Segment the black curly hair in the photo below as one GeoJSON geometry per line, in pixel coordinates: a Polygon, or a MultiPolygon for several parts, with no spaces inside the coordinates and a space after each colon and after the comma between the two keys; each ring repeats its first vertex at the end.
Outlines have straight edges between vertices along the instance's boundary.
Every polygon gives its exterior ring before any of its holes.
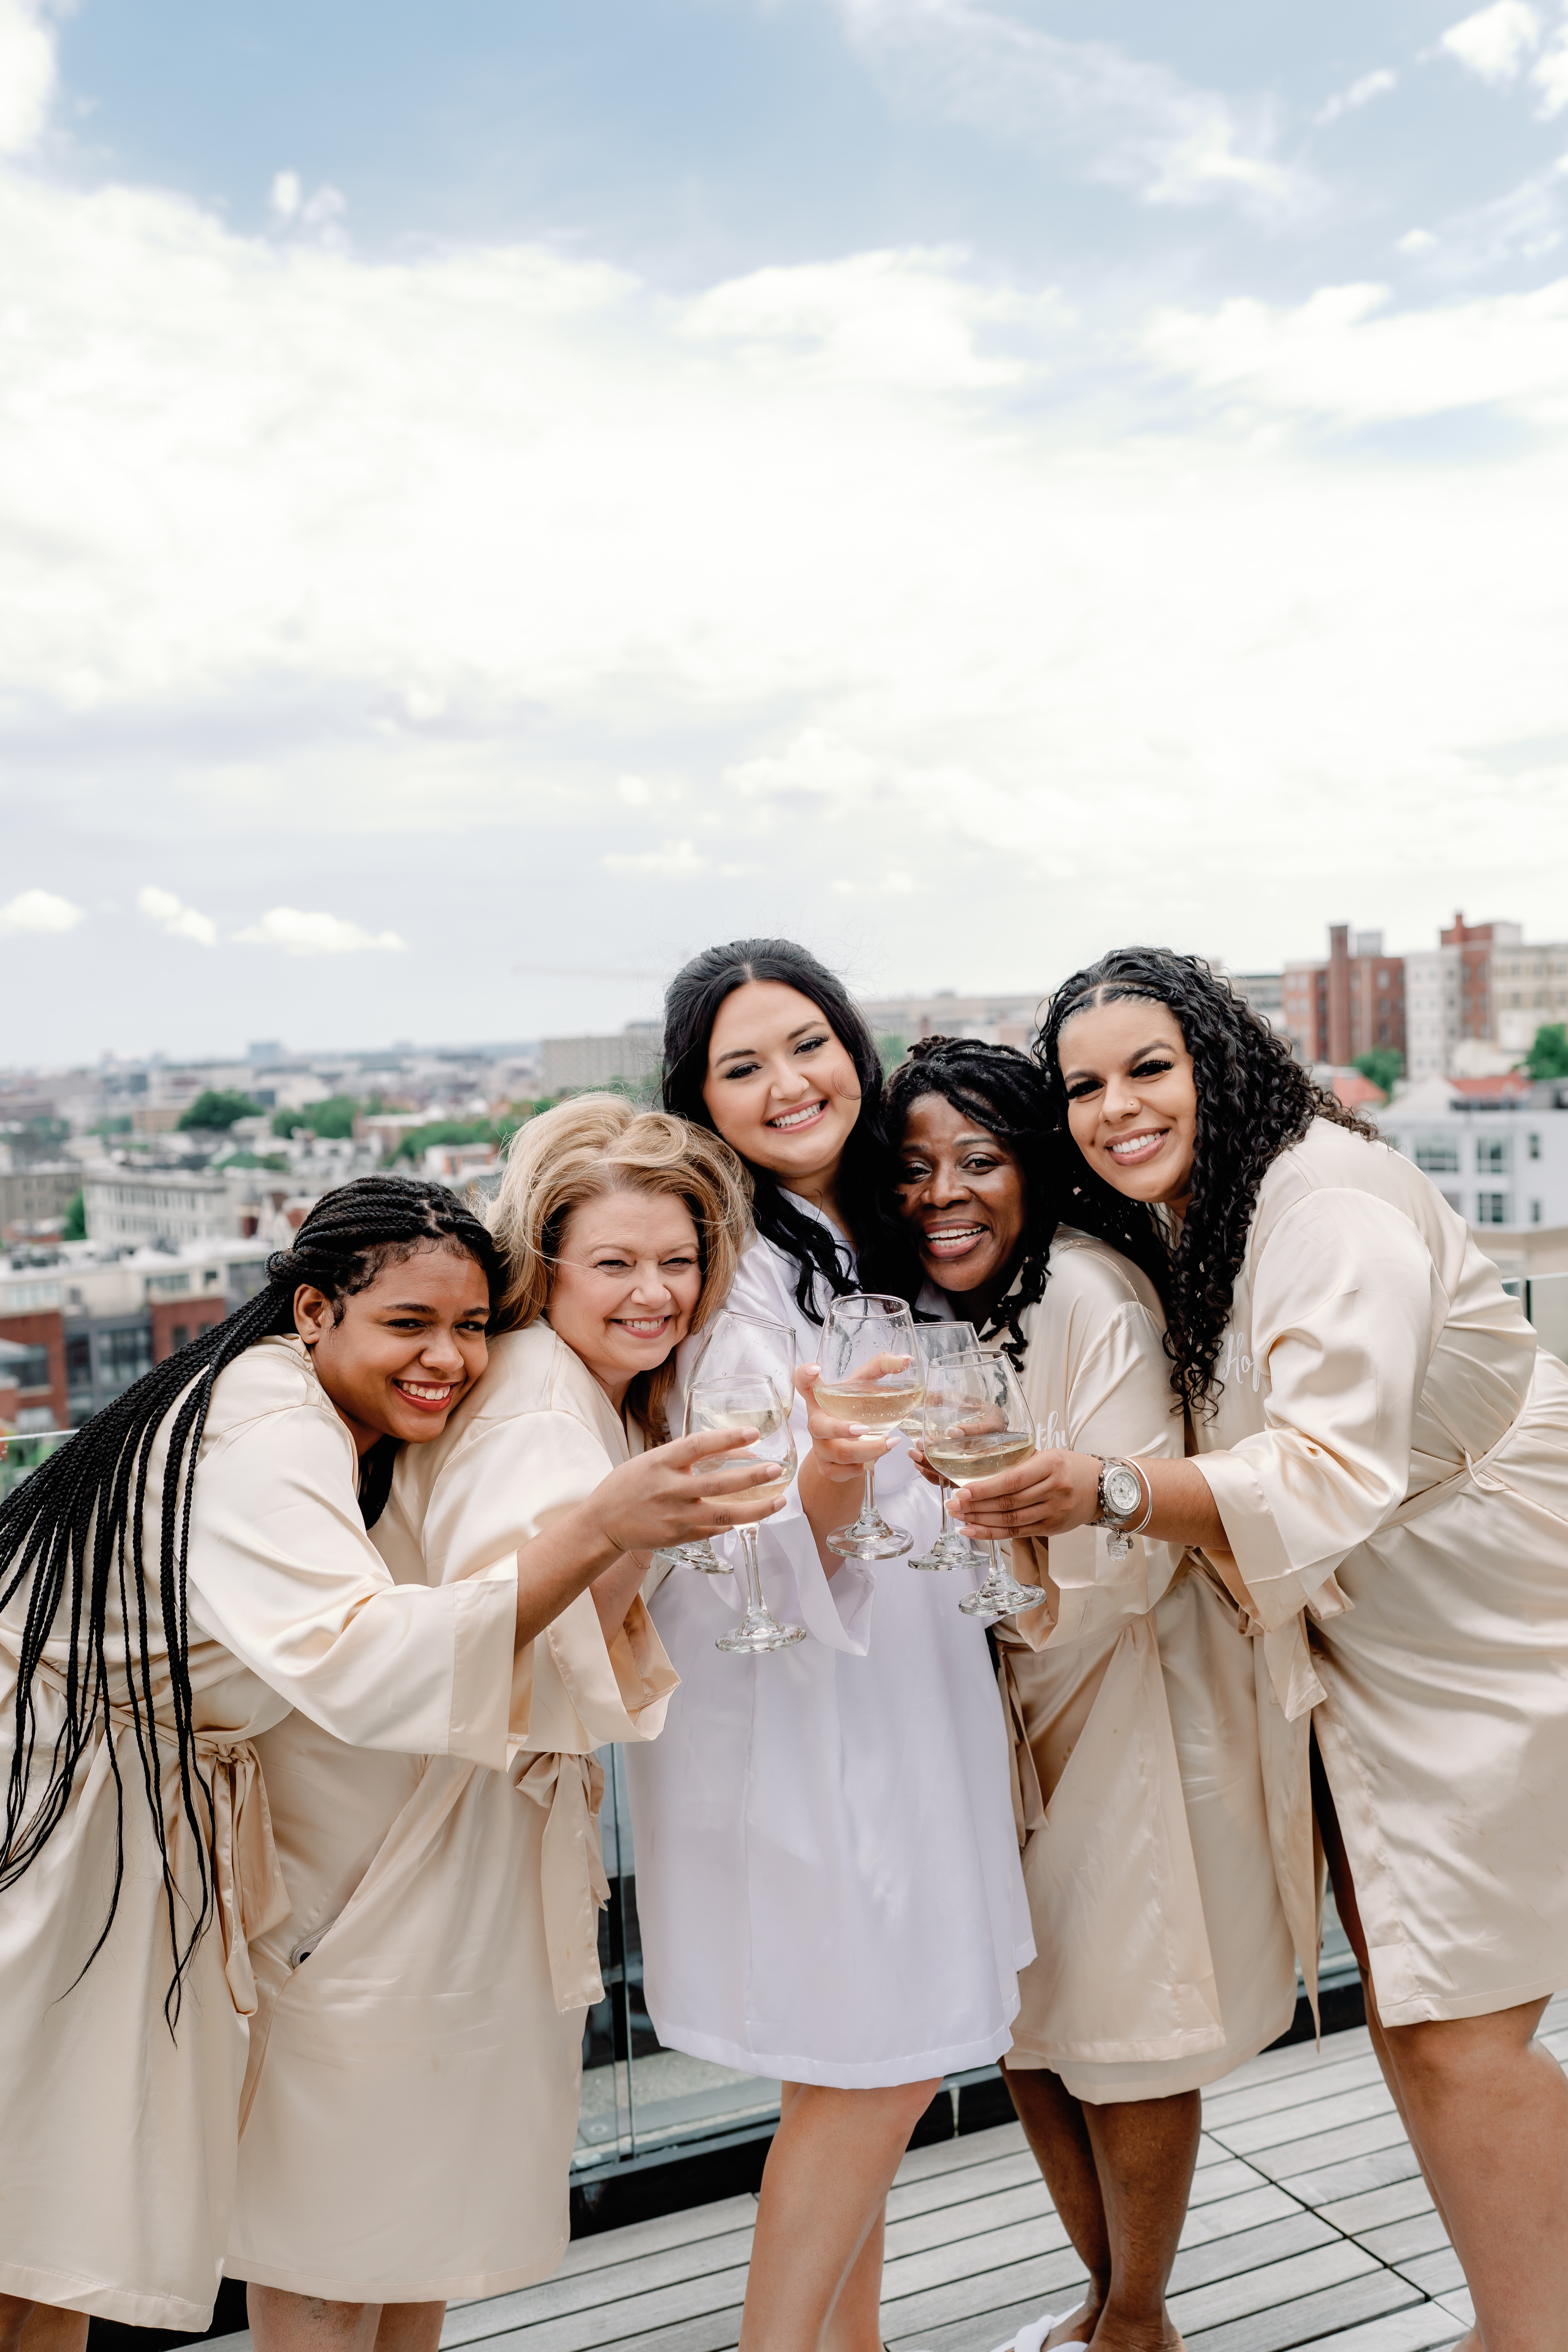
{"type": "Polygon", "coordinates": [[[785,1254],[796,1266],[795,1297],[803,1314],[815,1323],[823,1322],[820,1287],[832,1298],[866,1289],[891,1288],[890,1271],[907,1258],[907,1246],[886,1199],[881,1063],[868,1024],[840,981],[807,950],[785,939],[757,938],[715,946],[695,956],[672,980],[665,995],[662,1108],[714,1134],[719,1131],[703,1098],[710,1037],[721,1006],[732,992],[752,981],[779,982],[813,1003],[854,1064],[860,1089],[861,1109],[843,1150],[839,1197],[854,1222],[858,1275],[853,1275],[828,1226],[798,1209],[770,1171],[744,1161],[753,1189],[752,1217],[757,1232],[785,1254]]]}
{"type": "Polygon", "coordinates": [[[1047,1280],[1049,1249],[1063,1213],[1060,1150],[1047,1144],[1050,1120],[1046,1078],[1031,1057],[1016,1047],[938,1034],[915,1043],[888,1082],[884,1109],[889,1146],[896,1161],[912,1105],[923,1096],[939,1095],[967,1118],[1005,1142],[1017,1158],[1025,1181],[1025,1223],[1015,1282],[993,1310],[980,1337],[989,1339],[1005,1332],[1002,1350],[1021,1372],[1027,1346],[1020,1323],[1025,1311],[1041,1298],[1047,1280]]]}
{"type": "Polygon", "coordinates": [[[1159,1003],[1174,1016],[1193,1059],[1197,1099],[1191,1197],[1174,1251],[1154,1210],[1119,1192],[1080,1160],[1072,1185],[1070,1221],[1121,1249],[1153,1278],[1165,1304],[1173,1390],[1191,1410],[1212,1414],[1221,1387],[1215,1369],[1262,1179],[1274,1160],[1321,1118],[1373,1140],[1376,1131],[1310,1076],[1285,1042],[1203,959],[1163,949],[1133,947],[1110,952],[1064,982],[1051,997],[1035,1049],[1048,1087],[1052,1122],[1068,1140],[1068,1103],[1060,1068],[1060,1034],[1076,1013],[1126,999],[1159,1003]]]}
{"type": "MultiPolygon", "coordinates": [[[[269,1257],[266,1288],[171,1356],[99,1412],[0,1504],[0,1611],[28,1587],[17,1658],[14,1732],[0,1864],[0,1891],[16,1883],[37,1860],[64,1816],[79,1764],[115,1708],[130,1714],[159,1853],[174,1967],[164,2011],[172,2032],[179,2013],[183,1974],[215,1911],[209,1846],[216,1829],[213,1792],[197,1758],[188,1657],[187,1573],[193,1485],[216,1382],[226,1366],[266,1337],[295,1334],[294,1297],[302,1285],[316,1287],[336,1306],[370,1286],[385,1265],[431,1245],[472,1256],[486,1276],[492,1304],[503,1288],[499,1254],[486,1226],[448,1189],[428,1181],[370,1176],[324,1193],[303,1221],[292,1246],[269,1257]],[[34,1685],[62,1611],[66,1613],[65,1716],[41,1791],[31,1787],[38,1729],[34,1685]],[[162,1797],[164,1746],[174,1747],[182,1810],[195,1838],[200,1883],[194,1895],[177,1886],[166,1843],[162,1797]],[[160,1730],[154,1707],[157,1635],[150,1621],[149,1587],[153,1588],[165,1644],[174,1735],[160,1730]],[[162,1431],[168,1439],[156,1552],[144,1524],[150,1459],[162,1431]],[[182,1943],[179,1914],[190,1923],[182,1943]]],[[[124,1790],[113,1737],[105,1745],[116,1793],[116,1868],[103,1927],[76,1981],[104,1947],[117,1910],[124,1874],[124,1790]]],[[[382,1439],[362,1465],[361,1507],[370,1525],[385,1501],[396,1443],[382,1439]]]]}

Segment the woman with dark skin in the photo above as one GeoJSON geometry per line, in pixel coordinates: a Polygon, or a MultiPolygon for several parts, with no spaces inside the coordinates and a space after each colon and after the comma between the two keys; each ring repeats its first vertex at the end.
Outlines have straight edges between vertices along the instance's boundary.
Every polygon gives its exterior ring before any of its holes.
{"type": "MultiPolygon", "coordinates": [[[[1143,1463],[1153,1535],[1200,1547],[1260,1633],[1271,1698],[1264,1735],[1285,1897],[1310,1984],[1315,1946],[1311,1825],[1314,1802],[1341,1915],[1362,1968],[1373,2045],[1476,2303],[1470,2352],[1563,2352],[1568,2346],[1568,2082],[1533,2037],[1548,1996],[1568,1979],[1568,1371],[1546,1354],[1460,1220],[1432,1184],[1313,1084],[1282,1043],[1196,959],[1132,948],[1075,975],[1053,999],[1038,1048],[1056,1118],[1076,1146],[1079,1220],[1158,1271],[1166,1296],[1174,1391],[1189,1402],[1198,1453],[1190,1460],[1143,1463]]],[[[1099,1465],[1064,1447],[966,1493],[959,1510],[976,1530],[1057,1537],[1096,1517],[1099,1465]]]]}
{"type": "MultiPolygon", "coordinates": [[[[1020,1975],[1022,2006],[1003,2072],[1052,2197],[1090,2278],[1086,2301],[1045,2330],[1045,2345],[1091,2344],[1100,2352],[1173,2352],[1181,2343],[1163,2300],[1184,2221],[1199,2131],[1201,2090],[1277,2037],[1295,2006],[1294,1960],[1275,1885],[1258,1756],[1252,1645],[1237,1635],[1234,1603],[1174,1548],[1136,1541],[1119,1561],[1091,1535],[1013,1547],[1015,1573],[1044,1588],[1041,1607],[997,1629],[1001,1688],[1018,1759],[1025,1873],[1039,1958],[1020,1975]]],[[[1142,1463],[1179,1453],[1183,1421],[1169,1389],[1159,1298],[1145,1276],[1115,1251],[1057,1221],[1065,1190],[1040,1074],[1025,1055],[969,1041],[933,1039],[919,1046],[889,1083],[887,1116],[900,1202],[927,1280],[919,1306],[967,1319],[1018,1364],[1035,1423],[1065,1444],[1142,1463]]]]}

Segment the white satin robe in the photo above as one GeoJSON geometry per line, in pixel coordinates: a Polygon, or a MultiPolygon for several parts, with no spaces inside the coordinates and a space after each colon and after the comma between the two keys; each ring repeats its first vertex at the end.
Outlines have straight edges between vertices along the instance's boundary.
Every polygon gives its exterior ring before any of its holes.
{"type": "MultiPolygon", "coordinates": [[[[246,1939],[263,1937],[287,1908],[257,1758],[258,1738],[295,1707],[365,1748],[442,1753],[497,1768],[504,1763],[516,1608],[516,1563],[500,1560],[478,1580],[443,1591],[400,1590],[372,1547],[359,1515],[355,1448],[297,1339],[274,1338],[251,1348],[217,1378],[192,1493],[188,1662],[198,1754],[216,1801],[218,1918],[195,1948],[174,2041],[163,2012],[173,1965],[163,1890],[128,1705],[81,1760],[67,1812],[36,1864],[0,1897],[0,2066],[6,2126],[0,2137],[0,2291],[138,2326],[200,2331],[209,2323],[230,2215],[242,2083],[257,1994],[246,1939]],[[124,1783],[125,1873],[109,1942],[73,1987],[103,1924],[115,1870],[114,1761],[124,1783]]],[[[180,1886],[196,1900],[197,1851],[179,1803],[155,1548],[143,1575],[169,1851],[180,1886]]],[[[10,1763],[21,1598],[0,1618],[0,1772],[10,1763]]],[[[58,1636],[34,1688],[43,1769],[64,1715],[58,1684],[69,1646],[58,1636]]],[[[159,1528],[168,1422],[149,1465],[146,1526],[159,1528]]],[[[117,1662],[127,1655],[126,1629],[114,1619],[109,1644],[117,1662]]]]}
{"type": "MultiPolygon", "coordinates": [[[[719,1653],[713,1643],[744,1605],[737,1581],[676,1568],[656,1590],[651,1612],[681,1678],[663,1740],[626,1756],[647,2009],[663,2044],[750,2074],[849,2087],[898,2084],[989,2063],[1005,2050],[1017,2005],[1016,1969],[1034,1955],[1010,1802],[1008,1748],[982,1628],[956,1609],[966,1584],[951,1573],[911,1571],[906,1559],[846,1563],[828,1580],[793,1487],[785,1509],[761,1528],[763,1591],[776,1616],[805,1623],[809,1639],[761,1658],[719,1653]]],[[[802,1364],[816,1360],[822,1332],[795,1304],[794,1264],[761,1238],[746,1251],[728,1306],[794,1327],[802,1364]]],[[[939,1505],[900,1446],[876,1471],[877,1499],[889,1521],[912,1530],[916,1555],[935,1538],[939,1505]]],[[[798,1398],[792,1423],[802,1455],[810,1446],[798,1398]]],[[[847,1523],[858,1510],[859,1487],[841,1487],[847,1523]]]]}
{"type": "Polygon", "coordinates": [[[1197,1422],[1198,1465],[1214,1491],[1236,1569],[1252,1595],[1275,1702],[1261,1721],[1284,1889],[1305,1966],[1316,1943],[1308,1740],[1315,1729],[1352,1871],[1381,2018],[1391,2025],[1487,2013],[1543,1996],[1568,1983],[1568,1369],[1547,1354],[1463,1223],[1427,1178],[1391,1149],[1321,1120],[1263,1179],[1217,1368],[1223,1385],[1215,1419],[1197,1422]]]}
{"type": "MultiPolygon", "coordinates": [[[[251,1946],[261,1996],[226,2269],[252,2282],[338,2301],[436,2301],[498,2294],[549,2274],[569,2241],[569,2166],[576,2132],[584,2008],[600,1997],[596,1912],[608,1893],[599,1847],[600,1744],[655,1738],[675,1678],[639,1599],[607,1650],[591,1595],[584,1592],[517,1658],[501,1769],[479,1769],[454,1756],[371,1757],[342,1747],[298,1714],[258,1741],[290,1913],[251,1946]]],[[[435,1442],[403,1449],[374,1542],[399,1585],[466,1591],[563,1512],[583,1499],[632,1449],[620,1418],[578,1358],[542,1323],[491,1342],[489,1366],[435,1442]]]]}
{"type": "MultiPolygon", "coordinates": [[[[1106,1534],[1088,1528],[1050,1542],[1014,1544],[1016,1571],[1047,1589],[1044,1605],[998,1627],[1004,1698],[1014,1730],[1019,1830],[1037,1958],[1023,1972],[1009,2066],[1050,2068],[1078,2098],[1101,2103],[1167,2096],[1215,2081],[1289,2026],[1297,1993],[1294,1954],[1275,1877],[1258,1746],[1255,1650],[1213,1575],[1178,1548],[1135,1538],[1127,1555],[1112,1560],[1106,1534]]],[[[1024,1386],[1044,1444],[1113,1456],[1180,1457],[1184,1426],[1171,1389],[1159,1299],[1145,1276],[1107,1244],[1065,1231],[1054,1242],[1043,1298],[1024,1311],[1024,1386]]]]}

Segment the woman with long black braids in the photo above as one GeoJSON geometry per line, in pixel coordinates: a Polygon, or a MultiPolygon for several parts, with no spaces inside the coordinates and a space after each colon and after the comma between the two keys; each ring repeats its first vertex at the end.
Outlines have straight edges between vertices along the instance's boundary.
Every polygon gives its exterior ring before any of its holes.
{"type": "MultiPolygon", "coordinates": [[[[1174,1392],[1190,1406],[1196,1455],[1140,1464],[1150,1534],[1201,1547],[1261,1637],[1273,1703],[1260,1712],[1284,1895],[1310,1985],[1315,1957],[1313,1812],[1365,1986],[1373,2045],[1475,2300],[1474,2352],[1563,2352],[1568,2346],[1568,2081],[1534,2035],[1547,2000],[1568,1975],[1568,1370],[1546,1353],[1462,1222],[1432,1182],[1317,1087],[1283,1043],[1197,959],[1131,948],[1077,973],[1055,994],[1039,1044],[1056,1114],[1080,1154],[1074,1218],[1158,1270],[1165,1293],[1174,1392]]],[[[960,1510],[978,1528],[1055,1536],[1097,1517],[1100,1464],[1063,1449],[967,1493],[960,1510]]]]}
{"type": "MultiPolygon", "coordinates": [[[[836,976],[794,942],[755,939],[707,950],[675,976],[665,999],[665,1108],[722,1137],[751,1174],[757,1236],[742,1257],[729,1308],[792,1328],[797,1341],[799,1475],[784,1508],[759,1531],[763,1580],[773,1607],[804,1621],[811,1638],[768,1656],[721,1655],[713,1643],[733,1618],[732,1595],[716,1580],[675,1570],[652,1599],[652,1618],[682,1680],[660,1741],[627,1751],[647,2005],[663,2044],[783,2084],[783,2115],[764,2173],[741,2334],[742,2352],[879,2352],[883,2203],[912,2127],[947,2072],[989,2063],[1006,2047],[1017,2000],[1016,1969],[1034,1952],[1013,1824],[1007,1744],[981,1626],[958,1612],[952,1579],[911,1570],[904,1559],[841,1560],[824,1541],[852,1515],[868,1459],[881,1462],[896,1440],[876,1432],[856,1437],[809,1402],[825,1318],[836,1296],[883,1287],[910,1255],[889,1213],[879,1059],[865,1021],[836,976]]],[[[882,1507],[922,1552],[939,1529],[936,1499],[899,1454],[879,1482],[882,1507]]]]}
{"type": "MultiPolygon", "coordinates": [[[[28,2352],[81,2352],[89,2315],[198,2332],[208,2323],[228,2225],[249,2018],[258,2006],[247,1947],[289,1912],[253,1740],[294,1707],[353,1746],[504,1767],[516,1651],[605,1567],[604,1528],[564,1521],[531,1547],[531,1575],[521,1580],[516,1553],[447,1588],[394,1582],[367,1535],[399,1446],[433,1438],[483,1368],[499,1267],[489,1233],[450,1193],[433,1184],[370,1177],[324,1196],[270,1267],[266,1290],[104,1410],[0,1506],[0,1665],[8,1777],[0,1872],[0,2063],[7,2124],[0,2154],[0,2338],[28,2352]]],[[[656,1528],[685,1523],[675,1508],[650,1514],[656,1528]]]]}
{"type": "MultiPolygon", "coordinates": [[[[1169,2339],[1165,2291],[1184,2224],[1200,2129],[1200,2094],[1289,2025],[1296,2000],[1295,1958],[1275,1882],[1259,1752],[1254,1655],[1223,1586],[1179,1546],[1081,1530],[1037,1546],[1014,1538],[1014,1574],[1043,1588],[1042,1605],[998,1626],[999,1679],[1015,1746],[1017,1823],[1038,1957],[1020,1976],[1021,2007],[1003,2070],[1056,2206],[1091,2278],[1088,2299],[1069,2315],[1029,2321],[1017,2341],[1138,2352],[1169,2339]]],[[[936,1038],[917,1045],[889,1083],[886,1113],[900,1203],[926,1278],[921,1310],[963,1318],[1014,1360],[1042,1443],[1138,1464],[1182,1456],[1183,1410],[1171,1392],[1159,1294],[1142,1269],[1065,1217],[1072,1174],[1051,1125],[1045,1076],[1025,1053],[973,1040],[936,1038]]]]}

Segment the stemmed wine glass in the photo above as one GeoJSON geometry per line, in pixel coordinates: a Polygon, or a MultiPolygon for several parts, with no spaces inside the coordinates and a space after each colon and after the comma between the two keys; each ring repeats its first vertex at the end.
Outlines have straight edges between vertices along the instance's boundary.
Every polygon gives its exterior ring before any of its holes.
{"type": "MultiPolygon", "coordinates": [[[[748,1448],[716,1457],[717,1465],[727,1468],[765,1464],[776,1470],[776,1478],[747,1489],[743,1500],[770,1500],[783,1493],[795,1475],[797,1459],[787,1404],[768,1379],[722,1377],[694,1381],[689,1394],[688,1421],[690,1433],[754,1427],[759,1435],[748,1448]]],[[[738,1528],[745,1565],[747,1603],[742,1620],[715,1642],[721,1651],[759,1654],[787,1647],[805,1638],[805,1627],[777,1622],[762,1594],[755,1523],[745,1522],[738,1528]]]]}
{"type": "MultiPolygon", "coordinates": [[[[900,1422],[900,1426],[910,1438],[924,1438],[924,1412],[941,1391],[942,1368],[953,1359],[965,1354],[980,1352],[980,1342],[973,1326],[967,1321],[917,1325],[916,1341],[926,1370],[927,1388],[921,1409],[900,1422]]],[[[938,1570],[970,1565],[980,1557],[967,1536],[950,1525],[947,1506],[950,1481],[939,1475],[938,1484],[942,1515],[940,1533],[928,1552],[907,1563],[913,1570],[938,1570]]]]}
{"type": "MultiPolygon", "coordinates": [[[[920,1406],[925,1391],[925,1370],[917,1349],[911,1310],[901,1297],[877,1294],[853,1294],[834,1300],[823,1329],[820,1377],[814,1396],[820,1410],[837,1419],[880,1430],[900,1423],[920,1406]]],[[[863,1507],[853,1524],[828,1533],[826,1545],[841,1556],[867,1559],[897,1557],[911,1549],[910,1533],[889,1526],[877,1510],[874,1495],[874,1463],[866,1464],[863,1507]]]]}
{"type": "MultiPolygon", "coordinates": [[[[691,1435],[696,1428],[691,1418],[691,1388],[696,1382],[731,1377],[765,1380],[776,1391],[787,1416],[794,1405],[796,1339],[794,1328],[772,1319],[726,1310],[715,1318],[695,1363],[685,1402],[683,1434],[691,1435]]],[[[671,1557],[679,1564],[711,1575],[730,1574],[730,1564],[714,1550],[710,1539],[703,1538],[695,1542],[674,1548],[671,1557]]]]}
{"type": "MultiPolygon", "coordinates": [[[[1036,1450],[1035,1425],[1014,1368],[1003,1354],[988,1355],[977,1351],[952,1357],[932,1371],[924,1416],[922,1449],[931,1467],[956,1486],[994,1475],[1018,1465],[1036,1450]]],[[[983,1585],[958,1603],[963,1612],[988,1622],[1038,1604],[1039,1589],[1021,1584],[1002,1565],[996,1542],[990,1540],[990,1570],[983,1585]]]]}

